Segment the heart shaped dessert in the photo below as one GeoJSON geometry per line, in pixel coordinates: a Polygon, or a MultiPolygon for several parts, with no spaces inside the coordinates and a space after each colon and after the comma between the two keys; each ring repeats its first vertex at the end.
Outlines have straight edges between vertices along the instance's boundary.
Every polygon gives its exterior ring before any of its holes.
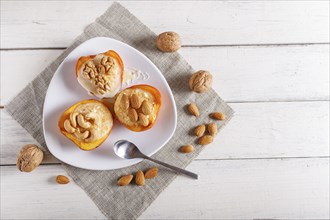
{"type": "Polygon", "coordinates": [[[135,85],[124,90],[119,93],[116,99],[114,106],[114,110],[115,114],[118,119],[124,126],[133,131],[143,131],[151,128],[154,124],[157,118],[160,109],[161,103],[161,95],[159,91],[155,88],[149,85],[135,85]]]}
{"type": "Polygon", "coordinates": [[[124,66],[121,57],[114,51],[110,50],[100,54],[80,57],[76,64],[76,73],[77,79],[82,86],[91,94],[97,97],[102,98],[110,98],[115,96],[119,91],[121,87],[123,78],[124,66]]]}
{"type": "Polygon", "coordinates": [[[109,135],[113,126],[113,119],[110,111],[104,104],[99,101],[95,100],[83,100],[73,105],[66,110],[64,112],[60,118],[58,125],[61,132],[64,135],[76,144],[80,148],[83,150],[92,150],[96,148],[102,144],[106,139],[109,135]]]}

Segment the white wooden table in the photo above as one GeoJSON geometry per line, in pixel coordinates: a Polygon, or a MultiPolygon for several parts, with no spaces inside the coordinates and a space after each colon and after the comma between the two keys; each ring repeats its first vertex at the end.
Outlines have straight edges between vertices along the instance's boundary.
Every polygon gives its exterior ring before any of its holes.
{"type": "MultiPolygon", "coordinates": [[[[271,218],[329,218],[329,1],[318,1],[193,2],[150,2],[120,2],[156,33],[173,30],[181,34],[184,45],[180,52],[195,69],[206,69],[212,72],[215,78],[214,89],[232,106],[236,113],[231,122],[188,168],[202,175],[198,182],[182,177],[177,178],[142,215],[140,219],[214,219],[271,218]]],[[[82,32],[84,27],[104,12],[111,3],[107,1],[87,2],[1,1],[1,104],[5,109],[7,102],[54,59],[82,32]]],[[[1,108],[1,219],[104,219],[103,215],[85,193],[73,183],[64,186],[54,183],[54,176],[64,173],[58,160],[49,154],[42,165],[32,173],[20,173],[15,166],[17,151],[25,144],[36,142],[1,108]]]]}

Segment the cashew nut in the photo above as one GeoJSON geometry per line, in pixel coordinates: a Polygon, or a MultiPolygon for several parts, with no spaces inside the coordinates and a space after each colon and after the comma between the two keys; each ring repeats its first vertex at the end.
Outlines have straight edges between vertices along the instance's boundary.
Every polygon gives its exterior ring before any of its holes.
{"type": "Polygon", "coordinates": [[[91,123],[86,121],[85,120],[83,115],[79,114],[77,119],[78,125],[82,127],[83,128],[87,129],[87,128],[91,127],[91,123]]]}
{"type": "Polygon", "coordinates": [[[106,93],[105,92],[103,89],[98,88],[97,91],[98,93],[102,95],[106,93]]]}
{"type": "Polygon", "coordinates": [[[74,132],[74,134],[78,139],[82,140],[86,139],[89,135],[89,131],[86,130],[85,132],[81,133],[78,131],[74,132]]]}
{"type": "Polygon", "coordinates": [[[93,78],[95,78],[95,73],[93,69],[90,73],[90,77],[93,78]]]}
{"type": "Polygon", "coordinates": [[[87,72],[83,72],[83,76],[88,79],[90,79],[90,77],[88,73],[87,72]]]}
{"type": "Polygon", "coordinates": [[[105,85],[103,83],[99,81],[97,84],[98,87],[99,85],[99,88],[104,88],[105,85]]]}
{"type": "Polygon", "coordinates": [[[87,64],[88,67],[92,68],[94,66],[92,61],[88,61],[87,64]]]}
{"type": "Polygon", "coordinates": [[[111,89],[109,85],[107,84],[106,83],[105,88],[106,90],[110,91],[111,89]]]}
{"type": "Polygon", "coordinates": [[[105,67],[101,65],[100,66],[99,64],[98,69],[101,75],[105,74],[105,67]]]}
{"type": "Polygon", "coordinates": [[[105,65],[107,61],[107,57],[103,57],[101,61],[101,64],[104,65],[105,65]]]}
{"type": "Polygon", "coordinates": [[[64,121],[64,127],[66,131],[70,133],[73,133],[77,130],[75,128],[71,126],[70,119],[69,121],[68,119],[64,121]]]}
{"type": "Polygon", "coordinates": [[[77,123],[76,118],[78,115],[78,113],[76,112],[74,112],[70,114],[70,120],[71,124],[73,127],[77,127],[77,123]]]}
{"type": "Polygon", "coordinates": [[[107,65],[106,66],[106,71],[109,75],[108,71],[111,69],[112,65],[109,64],[107,65]]]}
{"type": "Polygon", "coordinates": [[[91,70],[91,68],[87,66],[86,66],[84,70],[85,72],[89,73],[91,70]]]}
{"type": "Polygon", "coordinates": [[[91,131],[88,138],[83,141],[87,142],[91,142],[94,141],[94,134],[92,129],[91,131]]]}

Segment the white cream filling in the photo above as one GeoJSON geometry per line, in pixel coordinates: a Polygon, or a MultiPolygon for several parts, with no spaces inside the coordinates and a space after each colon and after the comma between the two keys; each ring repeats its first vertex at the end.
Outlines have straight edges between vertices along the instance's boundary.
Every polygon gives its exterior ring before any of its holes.
{"type": "MultiPolygon", "coordinates": [[[[85,65],[87,62],[83,64],[81,69],[79,70],[77,79],[78,81],[90,94],[95,96],[99,98],[110,98],[115,96],[119,91],[121,87],[121,68],[116,59],[114,59],[114,63],[115,69],[114,71],[109,71],[108,73],[104,74],[103,75],[103,76],[106,80],[106,84],[108,84],[109,88],[110,89],[105,90],[105,94],[100,94],[98,90],[98,86],[94,84],[93,80],[88,78],[83,75],[85,65]]],[[[99,54],[92,60],[93,62],[96,66],[100,64],[101,63],[101,59],[106,56],[99,54]]]]}

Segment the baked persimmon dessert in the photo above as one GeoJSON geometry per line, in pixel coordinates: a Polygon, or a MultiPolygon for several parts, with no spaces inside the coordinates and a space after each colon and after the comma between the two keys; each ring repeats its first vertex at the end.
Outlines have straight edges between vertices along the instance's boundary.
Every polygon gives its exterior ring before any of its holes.
{"type": "Polygon", "coordinates": [[[60,118],[58,125],[61,133],[66,137],[76,144],[79,148],[86,151],[95,149],[103,143],[109,135],[112,129],[113,125],[113,118],[109,110],[102,102],[95,100],[83,100],[73,105],[63,112],[60,118]]]}
{"type": "Polygon", "coordinates": [[[124,65],[120,56],[113,50],[110,50],[101,54],[85,56],[79,58],[76,64],[76,76],[78,81],[81,85],[84,88],[91,94],[99,98],[112,98],[118,93],[121,88],[123,77],[124,69],[124,65]]]}
{"type": "Polygon", "coordinates": [[[161,105],[161,95],[159,91],[155,88],[149,85],[136,85],[131,87],[127,88],[119,93],[116,99],[114,106],[114,111],[116,116],[120,123],[121,123],[130,130],[140,132],[149,129],[153,126],[156,121],[161,105]]]}

